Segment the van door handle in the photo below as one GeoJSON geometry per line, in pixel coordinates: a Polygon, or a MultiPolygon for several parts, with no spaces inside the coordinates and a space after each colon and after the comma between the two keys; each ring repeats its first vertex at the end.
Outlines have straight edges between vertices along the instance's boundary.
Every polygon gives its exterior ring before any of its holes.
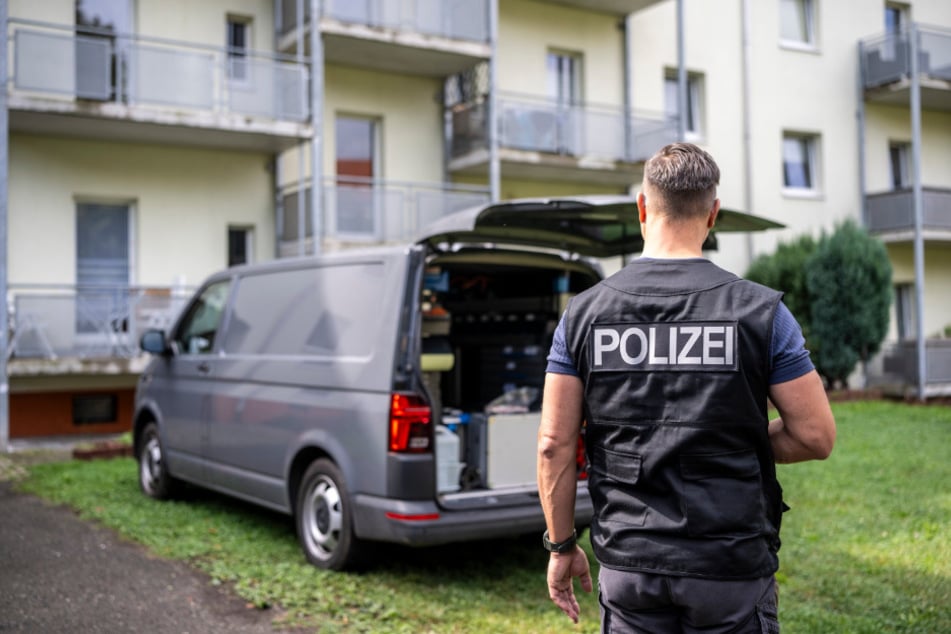
{"type": "Polygon", "coordinates": [[[200,373],[206,374],[210,372],[210,365],[206,362],[202,362],[198,364],[197,369],[200,373]]]}

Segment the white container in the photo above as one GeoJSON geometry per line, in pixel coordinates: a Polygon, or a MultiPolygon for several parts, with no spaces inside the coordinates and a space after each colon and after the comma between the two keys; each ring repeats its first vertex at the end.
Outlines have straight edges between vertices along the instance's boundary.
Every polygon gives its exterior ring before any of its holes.
{"type": "Polygon", "coordinates": [[[436,455],[437,477],[437,493],[447,493],[459,491],[461,487],[459,483],[460,475],[464,465],[459,461],[460,451],[460,439],[457,434],[444,425],[437,425],[436,430],[436,455]]]}

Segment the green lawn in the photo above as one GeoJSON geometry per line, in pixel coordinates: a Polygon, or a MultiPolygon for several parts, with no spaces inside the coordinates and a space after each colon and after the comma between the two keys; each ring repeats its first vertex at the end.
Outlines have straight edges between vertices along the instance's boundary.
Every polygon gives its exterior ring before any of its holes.
{"type": "MultiPolygon", "coordinates": [[[[210,494],[195,492],[183,501],[160,503],[144,497],[138,488],[132,459],[55,463],[34,465],[21,488],[53,501],[67,504],[165,557],[185,559],[211,575],[214,583],[232,584],[240,595],[258,606],[280,606],[278,623],[323,632],[598,632],[598,608],[595,594],[582,597],[582,622],[574,626],[547,601],[545,570],[547,558],[536,537],[425,549],[385,548],[375,569],[359,574],[326,573],[306,564],[296,542],[290,519],[210,494]]],[[[784,516],[780,612],[784,633],[951,632],[951,408],[878,402],[837,403],[838,442],[828,461],[779,467],[790,512],[784,516]]]]}

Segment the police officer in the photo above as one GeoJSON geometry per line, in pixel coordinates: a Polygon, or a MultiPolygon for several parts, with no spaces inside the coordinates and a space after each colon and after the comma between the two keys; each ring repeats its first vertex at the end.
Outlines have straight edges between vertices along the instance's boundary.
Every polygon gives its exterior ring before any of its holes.
{"type": "Polygon", "coordinates": [[[801,330],[776,291],[739,278],[702,258],[702,246],[717,218],[719,169],[710,155],[693,144],[679,143],[665,146],[647,162],[637,205],[644,245],[642,256],[599,284],[571,300],[556,331],[547,369],[538,446],[538,481],[547,527],[542,543],[551,552],[547,578],[551,600],[577,623],[579,612],[572,578],[588,593],[593,588],[586,556],[576,542],[573,517],[576,488],[575,449],[583,420],[594,516],[590,529],[593,550],[601,566],[599,580],[603,632],[778,632],[776,573],[783,502],[774,463],[827,458],[835,440],[835,423],[823,386],[804,346],[801,330]],[[780,413],[778,419],[767,420],[767,397],[780,413]]]}

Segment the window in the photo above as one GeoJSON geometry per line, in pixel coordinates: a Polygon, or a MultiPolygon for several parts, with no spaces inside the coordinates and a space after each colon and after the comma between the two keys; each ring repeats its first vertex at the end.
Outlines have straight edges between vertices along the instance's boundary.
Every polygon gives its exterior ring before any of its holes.
{"type": "Polygon", "coordinates": [[[904,340],[916,338],[917,327],[916,320],[916,308],[915,287],[913,283],[902,283],[894,285],[895,297],[896,325],[899,340],[904,340]]]}
{"type": "Polygon", "coordinates": [[[377,177],[378,159],[378,123],[374,119],[343,116],[337,116],[335,124],[335,142],[337,185],[336,190],[336,231],[340,233],[370,237],[376,236],[380,223],[377,219],[380,202],[374,192],[373,183],[377,177]]]}
{"type": "Polygon", "coordinates": [[[891,142],[889,145],[889,159],[891,182],[893,190],[903,189],[911,186],[910,167],[910,144],[906,142],[891,142]]]}
{"type": "Polygon", "coordinates": [[[792,44],[798,46],[811,48],[815,46],[815,15],[814,0],[780,0],[780,21],[781,39],[784,44],[792,44]]]}
{"type": "Polygon", "coordinates": [[[214,346],[215,338],[226,305],[230,283],[229,281],[220,281],[212,284],[205,288],[194,302],[190,305],[186,314],[182,321],[175,339],[180,351],[184,354],[206,354],[211,353],[214,346]]]}
{"type": "Polygon", "coordinates": [[[84,395],[73,395],[72,400],[72,419],[74,425],[105,423],[113,423],[118,421],[118,399],[116,394],[88,394],[84,395]]]}
{"type": "Polygon", "coordinates": [[[228,267],[251,263],[253,260],[253,228],[243,227],[228,227],[228,267]]]}
{"type": "Polygon", "coordinates": [[[128,48],[128,39],[115,37],[116,34],[129,34],[132,29],[132,0],[75,0],[75,19],[77,35],[75,41],[76,96],[83,99],[98,100],[119,99],[124,86],[117,86],[117,58],[121,60],[128,48]]]}
{"type": "Polygon", "coordinates": [[[548,96],[560,105],[574,105],[583,103],[582,84],[582,57],[577,54],[554,52],[549,52],[547,56],[547,86],[548,96]]]}
{"type": "Polygon", "coordinates": [[[786,133],[783,138],[783,180],[785,189],[818,191],[818,138],[814,136],[786,133]]]}
{"type": "Polygon", "coordinates": [[[131,272],[131,252],[130,243],[131,229],[130,206],[87,203],[81,203],[77,205],[76,224],[76,333],[105,335],[111,332],[126,331],[128,314],[128,289],[131,272]]]}
{"type": "MultiPolygon", "coordinates": [[[[702,135],[701,123],[702,91],[703,82],[702,75],[688,74],[687,81],[686,108],[686,133],[695,138],[702,135]]],[[[670,117],[679,118],[678,102],[678,80],[676,71],[668,71],[665,80],[665,113],[670,117]]]]}
{"type": "Polygon", "coordinates": [[[886,33],[893,34],[899,33],[905,25],[907,16],[908,6],[892,3],[887,3],[885,9],[885,27],[886,33]]]}
{"type": "Polygon", "coordinates": [[[241,17],[228,16],[227,21],[228,76],[235,80],[244,80],[248,78],[248,50],[250,46],[250,19],[241,17]]]}

